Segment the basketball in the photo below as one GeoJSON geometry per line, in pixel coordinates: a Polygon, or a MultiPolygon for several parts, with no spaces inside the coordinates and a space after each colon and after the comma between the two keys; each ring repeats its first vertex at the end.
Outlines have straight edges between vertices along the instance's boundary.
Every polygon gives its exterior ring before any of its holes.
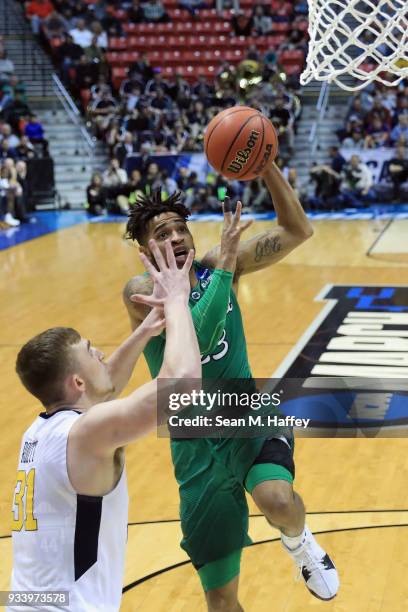
{"type": "Polygon", "coordinates": [[[274,126],[262,113],[255,109],[245,106],[235,106],[218,113],[211,121],[206,130],[204,138],[204,151],[210,165],[218,172],[228,179],[234,179],[246,181],[254,179],[263,171],[267,164],[274,160],[278,152],[278,139],[274,126]]]}

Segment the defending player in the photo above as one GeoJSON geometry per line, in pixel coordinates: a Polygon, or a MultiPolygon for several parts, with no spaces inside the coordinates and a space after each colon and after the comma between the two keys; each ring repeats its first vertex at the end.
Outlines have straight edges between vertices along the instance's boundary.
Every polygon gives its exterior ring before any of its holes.
{"type": "MultiPolygon", "coordinates": [[[[293,489],[294,469],[292,440],[279,437],[271,439],[196,439],[171,441],[172,457],[179,486],[181,506],[182,545],[198,571],[206,595],[209,611],[222,610],[233,612],[242,610],[238,602],[238,581],[242,547],[250,542],[247,535],[248,511],[244,489],[248,491],[269,522],[281,531],[282,543],[301,570],[307,587],[317,597],[327,600],[335,596],[339,585],[337,572],[329,556],[322,550],[305,524],[305,509],[301,498],[293,489]]],[[[251,377],[241,316],[236,296],[240,276],[274,264],[312,235],[312,229],[296,196],[276,165],[272,164],[264,173],[263,178],[270,193],[277,213],[277,226],[240,244],[240,237],[250,222],[240,225],[241,206],[239,202],[235,215],[224,210],[224,226],[220,245],[205,255],[201,262],[195,261],[190,272],[190,306],[202,356],[203,378],[234,379],[251,377]]],[[[147,239],[154,237],[163,251],[163,241],[170,239],[178,266],[183,265],[189,249],[195,247],[186,222],[189,212],[179,201],[177,193],[162,203],[159,191],[151,199],[143,198],[130,212],[126,236],[139,242],[141,252],[152,258],[147,239]]],[[[145,275],[130,279],[123,292],[133,330],[139,326],[155,302],[151,279],[145,275]]],[[[159,335],[149,342],[144,351],[152,376],[156,376],[162,361],[164,341],[159,335]]]]}
{"type": "MultiPolygon", "coordinates": [[[[190,392],[201,375],[200,355],[188,303],[190,289],[189,272],[193,258],[192,250],[186,257],[182,267],[177,267],[169,241],[162,244],[168,264],[164,260],[155,242],[151,240],[149,247],[155,259],[158,270],[142,256],[153,281],[158,305],[165,309],[155,308],[138,328],[105,362],[103,354],[71,328],[52,328],[31,339],[21,350],[17,358],[16,369],[23,384],[46,408],[24,434],[21,447],[13,509],[13,562],[12,591],[69,591],[69,610],[76,612],[94,611],[117,612],[120,606],[127,536],[128,498],[124,462],[124,446],[153,429],[156,423],[157,381],[153,380],[122,399],[115,399],[127,384],[139,356],[149,340],[166,328],[166,341],[162,363],[156,375],[162,378],[185,377],[186,392],[190,392]]],[[[30,600],[29,610],[56,610],[49,599],[30,600]]],[[[11,605],[8,610],[21,610],[11,605]]]]}

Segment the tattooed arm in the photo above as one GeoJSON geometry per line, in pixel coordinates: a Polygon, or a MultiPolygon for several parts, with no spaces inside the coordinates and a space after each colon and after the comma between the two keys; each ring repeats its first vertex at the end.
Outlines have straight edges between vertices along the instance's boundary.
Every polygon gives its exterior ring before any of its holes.
{"type": "MultiPolygon", "coordinates": [[[[277,216],[277,224],[269,230],[256,235],[251,239],[241,242],[238,254],[234,283],[236,284],[241,275],[259,270],[277,262],[283,258],[313,234],[313,229],[295,193],[274,162],[263,174],[263,179],[270,193],[277,216]]],[[[202,259],[202,264],[210,267],[216,259],[219,252],[219,247],[215,247],[202,259]]]]}

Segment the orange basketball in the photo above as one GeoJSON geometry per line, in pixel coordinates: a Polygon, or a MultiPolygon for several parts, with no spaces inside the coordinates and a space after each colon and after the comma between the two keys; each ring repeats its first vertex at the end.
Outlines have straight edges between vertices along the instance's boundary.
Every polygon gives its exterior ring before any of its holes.
{"type": "Polygon", "coordinates": [[[260,112],[252,108],[244,106],[235,106],[218,113],[211,121],[206,130],[204,138],[204,151],[207,158],[212,167],[226,178],[246,181],[254,179],[264,170],[265,166],[274,160],[278,152],[278,139],[275,129],[270,121],[260,112]]]}

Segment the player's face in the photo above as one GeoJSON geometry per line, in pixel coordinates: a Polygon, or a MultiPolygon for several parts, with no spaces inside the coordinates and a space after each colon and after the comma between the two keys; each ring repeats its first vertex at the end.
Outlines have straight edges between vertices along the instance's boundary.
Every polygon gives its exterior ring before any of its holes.
{"type": "Polygon", "coordinates": [[[80,342],[73,347],[75,354],[75,358],[78,365],[78,374],[85,384],[85,392],[92,401],[99,401],[103,400],[113,392],[114,388],[107,365],[104,361],[104,354],[100,351],[91,345],[89,340],[82,338],[80,342]]]}
{"type": "MultiPolygon", "coordinates": [[[[180,268],[184,265],[190,249],[194,249],[194,241],[185,221],[178,215],[172,212],[167,212],[156,216],[150,221],[148,234],[146,237],[146,245],[149,239],[155,239],[161,252],[165,258],[165,240],[169,239],[173,250],[178,267],[180,268]]],[[[147,247],[141,247],[141,249],[154,263],[155,261],[149,248],[147,247]]]]}

